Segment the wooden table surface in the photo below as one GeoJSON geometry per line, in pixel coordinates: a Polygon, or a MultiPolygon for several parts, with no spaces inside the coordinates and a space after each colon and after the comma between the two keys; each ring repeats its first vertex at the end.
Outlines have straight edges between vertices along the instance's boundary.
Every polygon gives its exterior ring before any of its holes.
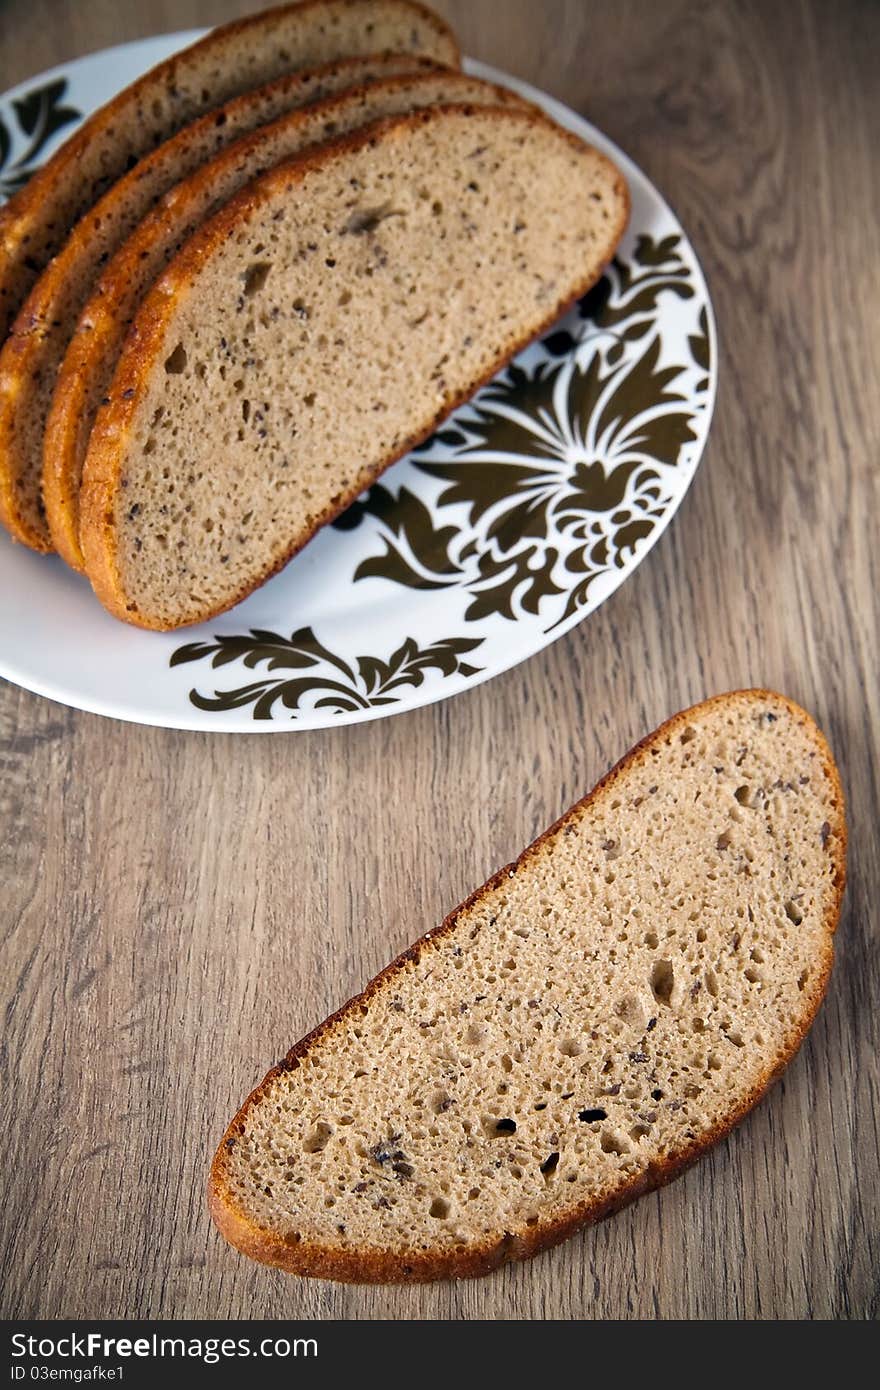
{"type": "MultiPolygon", "coordinates": [[[[632,579],[591,618],[527,664],[453,701],[361,727],[264,739],[145,729],[71,711],[7,685],[0,692],[3,977],[8,989],[2,1044],[5,1316],[426,1318],[867,1317],[878,1314],[878,895],[878,430],[880,394],[879,6],[865,2],[613,0],[439,0],[469,53],[529,79],[588,116],[640,163],[678,211],[700,254],[715,303],[721,343],[721,392],[705,460],[676,521],[632,579]],[[686,1178],[552,1252],[478,1282],[399,1289],[343,1287],[282,1276],[240,1258],[214,1233],[203,1202],[207,1163],[229,1116],[270,1063],[588,788],[623,751],[668,714],[712,692],[753,684],[779,688],[815,712],[838,757],[850,801],[850,878],[830,994],[808,1041],[783,1081],[735,1135],[686,1178]]],[[[0,89],[58,62],[130,37],[224,19],[258,5],[226,0],[1,1],[0,89]]]]}

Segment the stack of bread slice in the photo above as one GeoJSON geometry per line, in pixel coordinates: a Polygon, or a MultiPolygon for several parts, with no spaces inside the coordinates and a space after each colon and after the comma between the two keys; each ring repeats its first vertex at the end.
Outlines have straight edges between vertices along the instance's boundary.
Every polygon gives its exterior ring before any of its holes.
{"type": "Polygon", "coordinates": [[[626,186],[615,166],[509,91],[460,73],[457,41],[442,20],[411,0],[305,0],[220,29],[146,75],[88,120],[0,215],[0,519],[14,538],[85,571],[108,610],[141,626],[168,630],[227,609],[278,569],[327,521],[596,281],[619,241],[629,212],[626,186]]]}

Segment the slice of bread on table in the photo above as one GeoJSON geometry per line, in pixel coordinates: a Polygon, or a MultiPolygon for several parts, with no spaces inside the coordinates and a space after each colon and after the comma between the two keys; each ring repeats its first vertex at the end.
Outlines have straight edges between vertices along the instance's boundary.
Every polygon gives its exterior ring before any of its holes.
{"type": "Polygon", "coordinates": [[[799,1048],[826,990],[845,876],[846,830],[840,780],[824,737],[806,713],[780,695],[756,689],[717,697],[672,718],[630,752],[585,799],[289,1053],[251,1095],[228,1127],[211,1169],[209,1207],[222,1234],[247,1255],[287,1271],[346,1281],[413,1281],[477,1275],[545,1248],[676,1176],[747,1115],[799,1048]]]}

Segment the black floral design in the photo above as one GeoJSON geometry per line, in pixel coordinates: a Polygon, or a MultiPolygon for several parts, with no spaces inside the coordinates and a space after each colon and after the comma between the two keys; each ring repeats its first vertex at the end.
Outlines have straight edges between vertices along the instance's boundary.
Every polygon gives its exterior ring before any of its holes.
{"type": "Polygon", "coordinates": [[[190,643],[176,650],[170,660],[171,667],[208,658],[214,670],[237,661],[252,670],[265,663],[267,671],[308,671],[306,675],[259,680],[206,696],[193,688],[189,699],[201,710],[216,712],[252,706],[254,720],[273,719],[278,702],[295,718],[308,696],[310,709],[325,709],[338,714],[350,714],[396,703],[403,687],[421,687],[427,671],[436,670],[444,676],[478,674],[480,669],[461,659],[481,645],[480,638],[448,638],[423,647],[409,637],[385,660],[372,656],[359,656],[351,665],[319,642],[311,628],[306,626],[287,638],[271,631],[253,628],[248,634],[220,635],[210,641],[190,643]]]}
{"type": "Polygon", "coordinates": [[[43,86],[35,88],[11,103],[17,129],[11,132],[9,124],[0,114],[0,201],[10,197],[22,187],[39,167],[41,154],[52,136],[65,127],[81,119],[81,113],[62,102],[67,90],[67,79],[60,78],[43,86]],[[16,143],[23,141],[25,147],[10,161],[16,143]]]}
{"type": "Polygon", "coordinates": [[[695,363],[706,375],[697,382],[695,389],[697,393],[702,394],[708,391],[710,383],[709,375],[711,363],[708,329],[708,317],[705,305],[700,312],[699,321],[699,333],[689,336],[688,343],[695,363]]]}
{"type": "MultiPolygon", "coordinates": [[[[395,495],[386,485],[377,485],[335,524],[349,530],[371,517],[380,550],[356,566],[355,581],[377,576],[415,589],[464,589],[469,599],[464,618],[472,623],[495,613],[512,621],[522,614],[537,614],[543,601],[565,600],[552,628],[585,604],[599,575],[629,563],[633,549],[653,532],[672,500],[658,467],[676,468],[687,446],[695,442],[693,398],[679,387],[691,364],[661,366],[661,341],[657,326],[659,300],[664,291],[684,300],[694,297],[691,271],[680,256],[678,235],[656,241],[644,234],[637,239],[632,265],[617,261],[563,323],[542,341],[539,361],[529,366],[513,364],[413,455],[418,470],[443,484],[433,511],[405,485],[395,495]]],[[[710,351],[706,310],[688,341],[694,364],[708,374],[710,351]]]]}

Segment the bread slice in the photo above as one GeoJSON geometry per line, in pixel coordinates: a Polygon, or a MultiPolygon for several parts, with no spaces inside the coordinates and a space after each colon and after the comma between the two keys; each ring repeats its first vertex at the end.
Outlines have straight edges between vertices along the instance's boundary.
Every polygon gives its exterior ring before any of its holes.
{"type": "Polygon", "coordinates": [[[448,106],[381,122],[263,175],[193,234],[145,299],[123,349],[111,390],[92,433],[81,489],[81,540],[88,575],[101,601],[116,615],[141,626],[168,630],[224,612],[278,570],[309,538],[595,282],[617,246],[628,216],[627,185],[609,160],[534,111],[448,106]]]}
{"type": "MultiPolygon", "coordinates": [[[[56,548],[75,569],[84,568],[78,535],[80,479],[91,428],[101,402],[110,389],[122,342],[145,292],[187,236],[245,184],[267,168],[335,134],[362,126],[372,119],[437,103],[464,101],[482,104],[526,106],[515,94],[453,70],[434,70],[391,80],[391,73],[371,86],[353,90],[285,115],[235,143],[175,187],[123,244],[104,269],[82,314],[56,381],[54,400],[46,422],[43,455],[43,492],[50,531],[56,548]]],[[[412,65],[413,59],[395,58],[385,62],[412,65]]],[[[378,80],[379,70],[369,74],[378,80]]]]}
{"type": "Polygon", "coordinates": [[[0,354],[0,477],[6,502],[1,511],[13,536],[31,547],[44,552],[53,549],[52,517],[59,505],[51,469],[48,495],[41,496],[44,436],[58,370],[99,271],[163,194],[246,133],[291,111],[344,89],[385,76],[437,68],[431,61],[408,55],[349,59],[291,74],[236,98],[180,131],[145,158],[111,188],[79,222],[61,251],[48,265],[27,296],[0,354]]]}
{"type": "Polygon", "coordinates": [[[389,52],[418,53],[454,67],[461,58],[454,35],[441,19],[415,0],[300,0],[225,25],[149,71],[86,120],[0,212],[0,340],[5,335],[36,276],[66,240],[72,226],[131,165],[186,124],[230,98],[293,70],[344,57],[389,52]]]}
{"type": "Polygon", "coordinates": [[[797,1052],[826,990],[845,875],[846,832],[841,784],[828,745],[808,714],[778,694],[756,689],[717,697],[674,717],[629,753],[585,799],[289,1053],[251,1094],[226,1131],[211,1169],[209,1195],[211,1214],[225,1238],[256,1260],[299,1274],[357,1282],[417,1281],[484,1274],[504,1262],[532,1255],[678,1175],[743,1118],[797,1052]]]}

